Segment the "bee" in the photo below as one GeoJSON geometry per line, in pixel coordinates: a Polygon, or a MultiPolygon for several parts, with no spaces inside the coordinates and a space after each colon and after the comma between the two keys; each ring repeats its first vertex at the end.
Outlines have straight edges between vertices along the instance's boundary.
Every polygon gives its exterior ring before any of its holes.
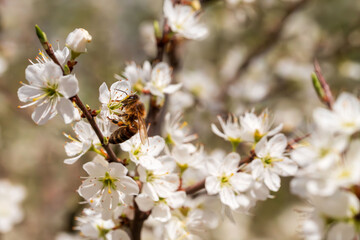
{"type": "Polygon", "coordinates": [[[139,132],[140,137],[142,144],[145,144],[147,139],[147,130],[144,118],[146,114],[144,104],[140,100],[138,95],[134,94],[128,96],[128,97],[121,101],[122,105],[120,109],[125,113],[119,115],[123,120],[118,122],[119,128],[110,135],[109,142],[113,144],[121,143],[129,139],[133,136],[138,132],[139,132]]]}

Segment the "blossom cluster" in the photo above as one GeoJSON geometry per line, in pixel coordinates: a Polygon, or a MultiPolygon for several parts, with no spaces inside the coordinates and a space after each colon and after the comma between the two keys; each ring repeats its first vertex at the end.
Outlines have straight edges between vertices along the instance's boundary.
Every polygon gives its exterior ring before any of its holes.
{"type": "Polygon", "coordinates": [[[309,138],[298,144],[296,148],[291,154],[292,159],[297,162],[299,166],[299,170],[291,182],[291,189],[293,193],[309,201],[313,207],[311,211],[306,213],[306,218],[302,224],[302,228],[305,239],[321,239],[325,236],[329,239],[355,239],[357,235],[359,222],[358,218],[360,211],[359,205],[360,159],[359,150],[360,142],[352,135],[360,130],[360,101],[354,95],[345,92],[340,94],[331,109],[319,108],[314,111],[313,115],[315,126],[309,138]]]}
{"type": "Polygon", "coordinates": [[[267,109],[258,116],[252,111],[246,113],[239,117],[232,115],[229,116],[226,122],[220,117],[218,117],[223,133],[218,129],[215,124],[212,124],[212,129],[214,133],[227,141],[230,141],[233,147],[233,152],[227,155],[223,160],[219,159],[210,159],[207,163],[209,175],[206,179],[206,189],[209,194],[214,194],[219,193],[222,203],[228,206],[233,210],[238,210],[247,211],[254,206],[257,200],[265,200],[271,196],[270,191],[275,192],[279,190],[281,184],[281,180],[279,176],[293,176],[296,172],[298,167],[296,163],[289,158],[289,154],[288,141],[284,134],[279,133],[283,125],[276,126],[273,130],[270,118],[267,109]],[[250,144],[250,155],[246,161],[240,161],[240,155],[234,151],[239,143],[250,144]]]}
{"type": "MultiPolygon", "coordinates": [[[[37,28],[38,37],[45,50],[25,70],[26,83],[18,90],[18,99],[26,104],[19,108],[36,106],[31,118],[39,125],[45,124],[59,113],[67,125],[71,123],[74,134],[63,134],[69,139],[64,146],[66,155],[65,164],[81,164],[85,172],[77,192],[83,199],[81,203],[86,204],[81,216],[77,217],[77,230],[87,239],[118,240],[139,239],[143,223],[153,230],[155,238],[168,240],[183,239],[200,239],[204,231],[216,228],[224,215],[233,220],[233,212],[248,213],[257,203],[273,197],[270,193],[280,191],[282,177],[294,177],[291,182],[291,192],[309,201],[315,207],[309,219],[303,223],[304,236],[308,239],[319,239],[326,235],[344,239],[353,239],[358,230],[360,179],[360,162],[358,151],[360,143],[354,136],[360,129],[360,102],[354,95],[342,93],[330,109],[318,109],[314,111],[315,129],[311,136],[301,142],[289,140],[282,131],[283,124],[275,125],[267,109],[258,114],[253,110],[238,114],[230,114],[226,117],[217,116],[221,129],[214,123],[209,126],[214,134],[231,144],[232,152],[207,152],[207,147],[196,141],[198,137],[184,121],[182,111],[174,112],[167,108],[166,101],[184,88],[201,100],[210,97],[198,90],[199,86],[215,93],[217,89],[206,83],[187,80],[177,83],[171,66],[162,57],[139,64],[133,61],[127,63],[123,72],[114,75],[115,79],[110,85],[104,81],[98,88],[99,107],[93,109],[80,101],[78,80],[72,70],[77,63],[76,59],[87,50],[87,45],[93,38],[85,29],[76,29],[67,36],[65,48],[54,51],[41,30],[37,28]],[[158,118],[160,130],[153,134],[150,121],[145,115],[158,118]],[[83,163],[88,152],[94,152],[96,156],[90,161],[83,163]],[[221,206],[221,211],[210,206],[212,200],[221,206]],[[154,114],[152,109],[163,110],[154,114]]],[[[162,33],[158,25],[154,23],[154,36],[161,54],[170,49],[172,41],[201,40],[207,36],[209,30],[200,22],[201,6],[200,1],[179,1],[165,0],[163,8],[164,17],[162,33]]],[[[8,226],[19,221],[19,216],[7,222],[8,226]]],[[[13,200],[18,204],[23,198],[13,200]]]]}

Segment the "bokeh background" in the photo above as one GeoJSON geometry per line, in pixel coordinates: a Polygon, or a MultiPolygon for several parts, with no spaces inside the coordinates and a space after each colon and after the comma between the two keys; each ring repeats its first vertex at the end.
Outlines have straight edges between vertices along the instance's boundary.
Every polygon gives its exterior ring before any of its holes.
{"type": "MultiPolygon", "coordinates": [[[[178,66],[174,69],[176,81],[185,83],[183,89],[173,96],[168,107],[171,112],[184,111],[185,119],[204,145],[209,154],[215,149],[231,150],[231,146],[211,133],[210,124],[216,121],[217,114],[226,116],[227,112],[240,113],[253,108],[258,112],[267,107],[275,118],[274,124],[284,123],[284,131],[291,137],[301,136],[311,131],[311,116],[313,108],[321,106],[312,87],[310,75],[313,70],[312,61],[317,58],[335,95],[342,91],[348,91],[358,95],[360,76],[360,1],[354,0],[206,0],[203,5],[202,21],[209,27],[210,33],[206,40],[181,42],[177,52],[178,66]]],[[[17,90],[20,86],[19,81],[25,81],[25,69],[30,59],[34,60],[40,48],[33,26],[37,23],[47,34],[56,49],[58,44],[63,47],[67,34],[79,26],[87,29],[94,38],[88,49],[88,53],[81,56],[75,72],[80,82],[80,98],[94,108],[98,107],[98,88],[104,80],[109,86],[114,80],[114,73],[120,74],[128,61],[135,61],[139,64],[153,57],[156,51],[151,22],[162,19],[162,0],[4,0],[0,0],[0,179],[10,179],[13,183],[25,185],[28,195],[23,205],[26,218],[9,233],[0,236],[3,240],[31,239],[42,240],[55,239],[60,232],[70,232],[74,223],[74,216],[81,211],[80,199],[75,191],[81,183],[79,176],[86,175],[81,168],[82,163],[93,158],[91,152],[71,167],[62,163],[66,157],[63,147],[66,140],[62,132],[72,133],[71,126],[66,126],[58,116],[43,126],[36,126],[31,119],[32,109],[18,109],[17,90]]],[[[206,239],[301,239],[299,231],[307,204],[289,193],[289,178],[282,183],[281,191],[265,202],[259,202],[251,215],[238,214],[236,225],[226,221],[214,231],[208,233],[206,239]]]]}

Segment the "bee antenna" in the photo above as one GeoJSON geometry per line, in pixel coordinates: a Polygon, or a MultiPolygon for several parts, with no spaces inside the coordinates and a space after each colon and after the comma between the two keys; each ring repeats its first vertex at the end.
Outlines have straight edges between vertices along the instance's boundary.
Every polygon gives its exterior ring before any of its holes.
{"type": "Polygon", "coordinates": [[[119,89],[115,89],[115,90],[120,91],[126,94],[127,95],[129,94],[123,90],[119,89]]]}

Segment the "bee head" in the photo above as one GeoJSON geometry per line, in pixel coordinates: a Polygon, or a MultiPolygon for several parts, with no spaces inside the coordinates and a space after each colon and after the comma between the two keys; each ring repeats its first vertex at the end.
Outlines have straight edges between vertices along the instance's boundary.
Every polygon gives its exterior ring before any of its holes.
{"type": "Polygon", "coordinates": [[[127,95],[129,96],[125,98],[122,102],[124,104],[129,104],[137,102],[139,100],[139,96],[135,94],[131,94],[133,95],[127,95]]]}

